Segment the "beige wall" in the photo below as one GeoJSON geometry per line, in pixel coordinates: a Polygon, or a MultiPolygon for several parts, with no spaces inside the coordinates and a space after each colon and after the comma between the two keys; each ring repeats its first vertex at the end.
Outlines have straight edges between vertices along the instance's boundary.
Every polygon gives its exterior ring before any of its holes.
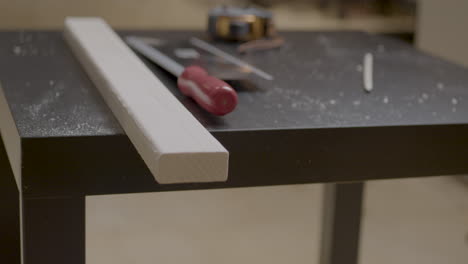
{"type": "MultiPolygon", "coordinates": [[[[204,29],[206,25],[206,17],[209,9],[221,2],[226,2],[222,0],[0,0],[0,29],[29,29],[62,28],[65,16],[103,16],[112,26],[120,28],[204,29]]],[[[318,29],[323,30],[352,29],[381,32],[408,31],[413,31],[413,17],[353,17],[343,20],[338,18],[333,14],[321,12],[313,5],[313,1],[296,1],[284,0],[272,8],[275,16],[279,29],[318,29]]],[[[238,2],[241,0],[230,0],[238,2]]]]}
{"type": "Polygon", "coordinates": [[[420,0],[420,4],[418,12],[417,39],[417,45],[422,49],[431,53],[464,65],[468,67],[468,1],[464,0],[450,0],[446,1],[436,0],[420,0]]]}
{"type": "Polygon", "coordinates": [[[216,1],[198,0],[0,0],[0,28],[6,29],[25,28],[60,28],[66,16],[102,16],[114,26],[122,28],[136,27],[153,28],[205,28],[206,14],[209,9],[216,1]]]}

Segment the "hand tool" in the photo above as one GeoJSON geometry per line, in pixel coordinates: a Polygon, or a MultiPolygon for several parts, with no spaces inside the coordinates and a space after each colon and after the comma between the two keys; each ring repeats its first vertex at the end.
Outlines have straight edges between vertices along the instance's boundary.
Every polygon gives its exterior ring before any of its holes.
{"type": "Polygon", "coordinates": [[[141,38],[133,36],[129,36],[125,39],[129,46],[174,75],[178,77],[177,83],[180,90],[183,94],[192,98],[203,108],[210,113],[217,115],[224,115],[229,113],[235,109],[238,99],[237,94],[233,88],[225,82],[215,77],[209,75],[207,71],[201,67],[193,65],[185,68],[181,65],[152,46],[147,43],[141,38]]]}
{"type": "Polygon", "coordinates": [[[206,42],[200,39],[194,37],[190,39],[190,43],[194,46],[206,51],[210,53],[218,56],[221,57],[226,60],[245,69],[245,71],[250,71],[267,80],[274,80],[273,76],[247,63],[225,52],[206,42]]]}
{"type": "Polygon", "coordinates": [[[223,5],[223,6],[216,7],[209,12],[208,23],[208,32],[213,38],[218,39],[242,42],[246,42],[237,47],[240,53],[257,50],[263,50],[275,48],[282,46],[285,40],[277,34],[276,28],[273,22],[273,17],[272,13],[266,10],[252,7],[244,8],[223,5]]]}
{"type": "Polygon", "coordinates": [[[224,5],[213,8],[208,15],[208,33],[213,37],[219,39],[237,41],[249,41],[262,38],[268,35],[269,28],[273,26],[272,20],[273,18],[271,12],[263,9],[251,7],[244,8],[231,6],[226,6],[224,5]]]}

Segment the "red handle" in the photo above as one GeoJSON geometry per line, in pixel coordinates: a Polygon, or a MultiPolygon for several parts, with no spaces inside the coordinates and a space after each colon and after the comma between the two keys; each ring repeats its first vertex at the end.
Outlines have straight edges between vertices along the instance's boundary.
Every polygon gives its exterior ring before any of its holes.
{"type": "Polygon", "coordinates": [[[188,66],[178,78],[178,87],[184,95],[191,97],[202,107],[209,112],[218,115],[224,115],[234,110],[237,104],[237,94],[234,89],[225,82],[208,74],[204,69],[198,66],[188,66]]]}

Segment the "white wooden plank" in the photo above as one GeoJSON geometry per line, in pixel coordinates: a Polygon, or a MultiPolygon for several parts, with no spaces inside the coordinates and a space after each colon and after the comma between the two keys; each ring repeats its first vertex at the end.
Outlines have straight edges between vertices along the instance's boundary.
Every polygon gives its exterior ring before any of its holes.
{"type": "Polygon", "coordinates": [[[10,164],[12,169],[17,186],[19,191],[21,191],[21,143],[18,131],[11,113],[10,108],[8,104],[0,84],[0,132],[10,164]]]}
{"type": "MultiPolygon", "coordinates": [[[[20,237],[23,238],[23,208],[22,183],[22,155],[21,140],[14,120],[11,112],[10,107],[5,96],[3,89],[0,83],[0,136],[3,141],[5,148],[15,180],[19,192],[19,196],[20,230],[20,237]]],[[[21,262],[19,263],[24,263],[23,254],[23,244],[21,241],[20,246],[20,250],[21,262]]]]}
{"type": "Polygon", "coordinates": [[[228,152],[185,108],[167,89],[127,46],[117,35],[104,20],[97,18],[67,18],[65,22],[65,37],[76,56],[100,92],[143,159],[159,183],[207,182],[227,180],[228,164],[228,152]]]}

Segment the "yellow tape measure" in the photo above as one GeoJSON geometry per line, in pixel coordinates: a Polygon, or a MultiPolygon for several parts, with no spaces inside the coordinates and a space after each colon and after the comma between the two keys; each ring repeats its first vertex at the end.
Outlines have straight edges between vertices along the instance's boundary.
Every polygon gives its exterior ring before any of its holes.
{"type": "Polygon", "coordinates": [[[208,31],[212,37],[219,39],[234,41],[250,41],[268,37],[273,30],[272,14],[268,11],[256,8],[243,8],[222,6],[214,8],[210,11],[208,21],[208,31]]]}

